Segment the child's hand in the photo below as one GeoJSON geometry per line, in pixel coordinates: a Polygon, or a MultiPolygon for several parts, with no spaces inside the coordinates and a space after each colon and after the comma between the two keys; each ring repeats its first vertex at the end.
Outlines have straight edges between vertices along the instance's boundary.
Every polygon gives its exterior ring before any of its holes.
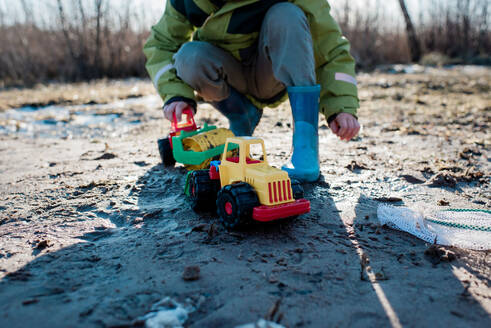
{"type": "Polygon", "coordinates": [[[337,135],[340,139],[348,141],[358,134],[360,129],[360,125],[357,120],[354,116],[348,113],[339,113],[336,117],[329,125],[333,133],[337,135]]]}
{"type": "Polygon", "coordinates": [[[189,104],[185,102],[181,101],[175,101],[163,107],[165,118],[172,122],[173,120],[173,115],[175,112],[177,120],[179,122],[180,122],[182,118],[182,114],[184,109],[190,106],[189,105],[189,104]]]}

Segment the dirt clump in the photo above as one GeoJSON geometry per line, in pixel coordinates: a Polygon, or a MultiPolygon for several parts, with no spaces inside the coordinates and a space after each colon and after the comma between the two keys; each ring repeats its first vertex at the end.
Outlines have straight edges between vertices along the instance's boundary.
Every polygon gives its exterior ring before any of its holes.
{"type": "Polygon", "coordinates": [[[457,180],[455,175],[449,172],[440,172],[433,176],[430,180],[428,184],[428,186],[433,187],[442,187],[455,188],[457,184],[457,180]]]}
{"type": "Polygon", "coordinates": [[[359,162],[353,160],[351,163],[346,166],[346,168],[353,172],[361,170],[373,170],[366,165],[366,164],[359,162]]]}
{"type": "Polygon", "coordinates": [[[413,184],[421,184],[425,183],[425,181],[416,177],[412,175],[406,174],[400,176],[406,181],[413,184]]]}
{"type": "Polygon", "coordinates": [[[113,159],[117,157],[118,156],[112,153],[105,153],[100,156],[96,158],[93,159],[96,160],[106,160],[113,159]]]}
{"type": "Polygon", "coordinates": [[[388,196],[386,197],[380,197],[374,198],[375,201],[380,202],[393,203],[402,202],[402,198],[393,196],[388,196]]]}
{"type": "Polygon", "coordinates": [[[200,267],[198,266],[186,266],[184,270],[182,275],[182,279],[185,281],[194,281],[200,279],[200,267]]]}
{"type": "Polygon", "coordinates": [[[39,250],[43,250],[52,246],[51,242],[48,240],[41,240],[43,241],[38,241],[36,246],[35,249],[39,250]]]}
{"type": "Polygon", "coordinates": [[[450,204],[450,202],[448,200],[444,199],[440,199],[437,203],[438,206],[449,206],[450,204]]]}
{"type": "Polygon", "coordinates": [[[434,244],[425,250],[424,254],[425,256],[431,263],[435,265],[440,263],[441,262],[451,262],[457,259],[456,255],[453,251],[449,250],[444,247],[437,245],[434,244]]]}

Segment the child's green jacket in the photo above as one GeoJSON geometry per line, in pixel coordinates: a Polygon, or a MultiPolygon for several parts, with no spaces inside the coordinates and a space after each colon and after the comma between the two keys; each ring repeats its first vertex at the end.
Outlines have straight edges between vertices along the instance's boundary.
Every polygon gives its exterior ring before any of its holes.
{"type": "MultiPolygon", "coordinates": [[[[173,56],[185,42],[193,40],[205,41],[226,50],[239,60],[246,58],[256,45],[263,17],[268,9],[274,4],[286,1],[271,0],[168,0],[164,14],[158,23],[152,27],[151,34],[144,47],[144,52],[147,58],[146,67],[160,95],[166,103],[174,97],[195,99],[194,90],[177,76],[173,64],[173,56]]],[[[335,113],[346,112],[355,115],[359,105],[355,75],[355,61],[349,52],[350,48],[348,40],[341,35],[340,28],[330,14],[330,6],[326,0],[288,0],[303,10],[307,17],[313,39],[317,81],[322,87],[320,103],[320,111],[328,118],[335,113]]],[[[259,107],[278,105],[260,103],[257,99],[249,98],[259,107]]]]}

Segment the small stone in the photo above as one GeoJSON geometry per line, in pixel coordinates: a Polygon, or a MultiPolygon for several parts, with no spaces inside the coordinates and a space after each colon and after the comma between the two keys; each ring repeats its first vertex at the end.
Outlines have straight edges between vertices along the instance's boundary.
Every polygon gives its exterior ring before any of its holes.
{"type": "Polygon", "coordinates": [[[456,257],[455,253],[449,250],[446,250],[446,253],[441,257],[441,261],[446,262],[451,262],[455,260],[456,258],[456,257]]]}
{"type": "Polygon", "coordinates": [[[93,159],[96,160],[106,160],[113,159],[117,157],[118,156],[112,153],[104,153],[104,154],[96,158],[93,159]]]}
{"type": "Polygon", "coordinates": [[[383,266],[380,271],[375,273],[375,277],[377,281],[382,281],[390,279],[388,278],[386,273],[385,272],[383,266]]]}
{"type": "Polygon", "coordinates": [[[449,312],[451,313],[451,314],[457,317],[461,318],[465,317],[464,316],[461,312],[453,310],[449,312]]]}
{"type": "Polygon", "coordinates": [[[198,225],[194,227],[193,227],[191,231],[194,232],[208,232],[209,228],[209,225],[205,223],[203,223],[198,225]]]}
{"type": "Polygon", "coordinates": [[[41,250],[45,250],[43,249],[53,246],[51,245],[49,240],[45,240],[41,241],[37,244],[36,249],[41,250]]]}
{"type": "Polygon", "coordinates": [[[198,266],[189,266],[185,268],[183,273],[182,275],[182,279],[186,281],[194,281],[199,279],[200,277],[200,267],[198,266]]]}
{"type": "Polygon", "coordinates": [[[161,213],[162,213],[162,209],[160,209],[144,214],[143,216],[143,220],[154,219],[154,218],[158,218],[161,213]]]}
{"type": "Polygon", "coordinates": [[[435,265],[440,263],[441,262],[449,262],[453,261],[457,258],[455,253],[441,246],[436,245],[432,245],[427,249],[426,249],[424,253],[426,257],[431,263],[435,265]]]}
{"type": "Polygon", "coordinates": [[[102,259],[98,256],[96,255],[92,255],[87,258],[85,259],[88,261],[93,263],[98,262],[102,259]]]}
{"type": "Polygon", "coordinates": [[[416,177],[412,175],[407,175],[401,175],[402,178],[408,182],[414,184],[423,184],[425,181],[416,177]]]}
{"type": "Polygon", "coordinates": [[[359,163],[353,160],[351,163],[346,166],[346,168],[353,172],[355,171],[364,170],[373,170],[367,166],[363,163],[359,163]]]}
{"type": "Polygon", "coordinates": [[[450,202],[444,199],[439,200],[437,203],[439,206],[449,206],[450,204],[450,202]]]}
{"type": "Polygon", "coordinates": [[[399,197],[389,196],[391,197],[382,197],[374,198],[375,201],[382,202],[393,203],[400,202],[403,200],[399,197]]]}
{"type": "Polygon", "coordinates": [[[24,301],[23,300],[22,305],[24,305],[25,306],[37,303],[40,301],[37,299],[29,299],[24,301]]]}
{"type": "Polygon", "coordinates": [[[429,182],[428,186],[433,187],[444,187],[455,188],[457,184],[457,181],[454,175],[448,172],[441,172],[432,177],[429,182]]]}

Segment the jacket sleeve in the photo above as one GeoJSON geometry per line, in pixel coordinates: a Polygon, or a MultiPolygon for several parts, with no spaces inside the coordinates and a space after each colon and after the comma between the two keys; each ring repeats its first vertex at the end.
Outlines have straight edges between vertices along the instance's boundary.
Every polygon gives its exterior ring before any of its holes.
{"type": "Polygon", "coordinates": [[[296,0],[292,2],[300,7],[305,13],[309,21],[314,47],[317,81],[321,86],[320,110],[328,120],[332,115],[344,112],[349,113],[356,116],[359,105],[355,68],[355,60],[350,54],[350,45],[348,40],[342,36],[340,28],[333,18],[330,13],[330,7],[327,1],[323,0],[296,0]]]}
{"type": "Polygon", "coordinates": [[[146,68],[158,92],[166,104],[176,99],[179,100],[185,99],[191,102],[195,102],[194,90],[177,76],[174,66],[173,56],[185,42],[190,41],[194,28],[188,20],[172,6],[171,1],[167,0],[165,11],[162,17],[158,23],[152,27],[150,36],[146,42],[143,50],[147,59],[146,64],[146,68]]]}

